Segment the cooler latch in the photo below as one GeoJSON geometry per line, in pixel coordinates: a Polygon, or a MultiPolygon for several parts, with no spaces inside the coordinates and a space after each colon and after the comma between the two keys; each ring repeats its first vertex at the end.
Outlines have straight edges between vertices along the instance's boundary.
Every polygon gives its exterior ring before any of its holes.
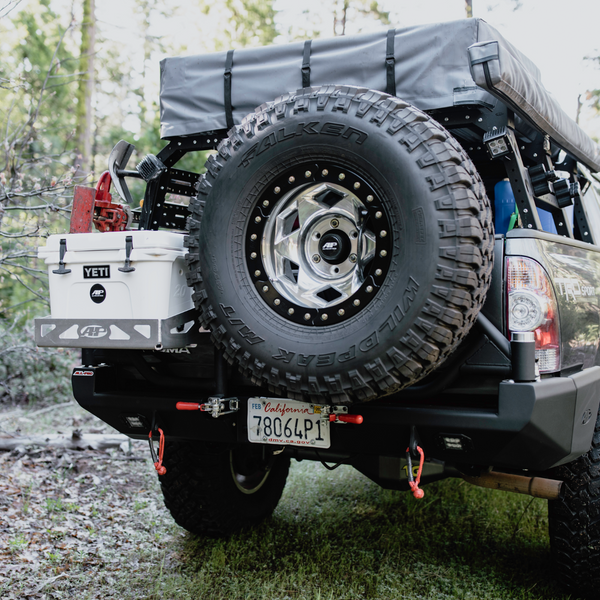
{"type": "Polygon", "coordinates": [[[131,266],[131,254],[133,247],[133,236],[126,236],[125,241],[125,249],[126,255],[124,265],[123,267],[119,267],[118,270],[121,272],[130,272],[135,271],[135,268],[131,266]]]}
{"type": "Polygon", "coordinates": [[[67,242],[66,238],[60,239],[59,252],[59,268],[52,271],[55,274],[67,274],[71,272],[71,269],[65,269],[65,263],[64,259],[67,249],[67,242]]]}

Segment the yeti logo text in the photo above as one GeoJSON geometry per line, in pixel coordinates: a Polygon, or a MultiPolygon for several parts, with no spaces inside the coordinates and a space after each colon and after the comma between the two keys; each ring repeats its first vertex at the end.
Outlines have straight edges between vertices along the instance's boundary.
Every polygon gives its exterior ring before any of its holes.
{"type": "Polygon", "coordinates": [[[84,279],[89,279],[110,278],[110,265],[102,265],[100,266],[83,266],[83,271],[84,279]]]}
{"type": "Polygon", "coordinates": [[[104,337],[108,332],[107,328],[100,325],[89,325],[82,328],[80,333],[81,337],[92,338],[97,338],[104,337]]]}

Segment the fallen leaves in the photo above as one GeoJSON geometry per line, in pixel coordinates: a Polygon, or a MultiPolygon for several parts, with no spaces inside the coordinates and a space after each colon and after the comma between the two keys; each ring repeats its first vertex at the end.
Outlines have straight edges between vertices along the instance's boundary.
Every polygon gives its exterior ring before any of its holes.
{"type": "Polygon", "coordinates": [[[126,456],[119,447],[106,451],[90,450],[78,451],[62,448],[25,448],[21,446],[12,452],[0,452],[0,596],[9,600],[59,598],[145,598],[140,588],[132,584],[132,578],[144,576],[148,581],[152,580],[157,553],[165,548],[171,536],[166,530],[173,528],[172,522],[164,507],[150,458],[146,457],[147,445],[142,442],[134,442],[135,456],[126,456]]]}

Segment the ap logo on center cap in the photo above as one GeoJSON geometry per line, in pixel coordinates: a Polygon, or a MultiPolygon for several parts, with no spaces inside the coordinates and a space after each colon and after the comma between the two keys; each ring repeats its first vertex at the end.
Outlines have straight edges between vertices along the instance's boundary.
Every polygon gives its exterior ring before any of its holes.
{"type": "Polygon", "coordinates": [[[102,303],[106,298],[106,289],[100,284],[96,284],[91,287],[90,292],[90,297],[94,303],[102,303]]]}

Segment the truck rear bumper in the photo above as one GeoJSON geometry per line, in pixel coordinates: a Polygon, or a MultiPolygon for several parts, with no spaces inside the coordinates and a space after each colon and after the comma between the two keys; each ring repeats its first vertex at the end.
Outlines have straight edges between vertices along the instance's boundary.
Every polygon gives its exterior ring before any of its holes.
{"type": "MultiPolygon", "coordinates": [[[[497,468],[527,469],[541,471],[572,460],[589,450],[594,430],[600,399],[600,367],[593,367],[570,376],[550,378],[530,383],[500,382],[497,409],[461,409],[427,406],[425,401],[408,405],[394,402],[393,396],[378,402],[353,407],[352,412],[361,414],[365,421],[360,425],[332,426],[330,450],[318,453],[324,460],[327,454],[339,456],[373,455],[397,457],[405,454],[411,426],[416,426],[421,445],[427,456],[456,465],[492,465],[497,468]]],[[[82,406],[124,433],[138,438],[147,437],[149,425],[154,417],[167,437],[230,442],[247,442],[245,396],[239,394],[240,412],[215,419],[205,413],[176,411],[175,404],[180,401],[202,402],[212,394],[207,388],[185,389],[162,388],[139,381],[124,391],[116,390],[111,366],[76,368],[73,374],[73,388],[75,397],[82,406]],[[131,426],[137,422],[144,426],[131,426]]],[[[258,389],[254,395],[264,395],[258,389]]]]}

